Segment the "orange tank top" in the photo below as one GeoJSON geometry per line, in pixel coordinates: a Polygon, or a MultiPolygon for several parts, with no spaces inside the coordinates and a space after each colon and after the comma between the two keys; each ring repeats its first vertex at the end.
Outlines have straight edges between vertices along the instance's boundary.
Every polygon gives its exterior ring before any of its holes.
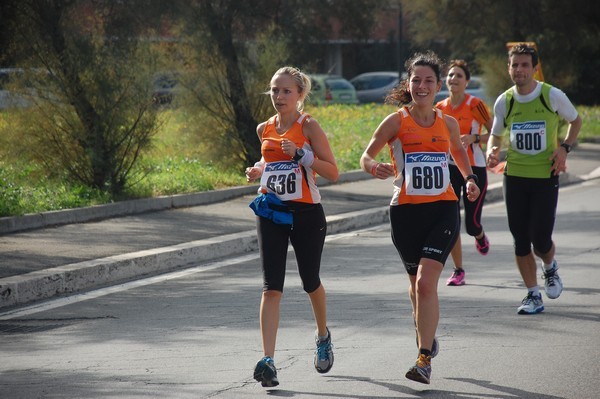
{"type": "Polygon", "coordinates": [[[435,120],[431,127],[423,127],[417,124],[412,117],[406,106],[398,110],[401,120],[400,128],[396,136],[388,142],[392,161],[395,172],[394,189],[391,205],[428,203],[439,201],[458,201],[450,182],[449,164],[450,132],[444,120],[442,111],[434,108],[435,120]]]}
{"type": "Polygon", "coordinates": [[[266,164],[261,179],[259,193],[274,193],[283,201],[291,201],[316,204],[320,202],[320,193],[316,184],[316,173],[310,168],[299,164],[281,150],[281,140],[286,139],[295,143],[297,147],[312,151],[311,145],[303,133],[303,125],[311,116],[307,114],[301,114],[294,124],[284,134],[279,134],[276,129],[276,115],[268,119],[262,134],[261,152],[266,164]]]}
{"type": "MultiPolygon", "coordinates": [[[[459,122],[460,135],[481,135],[482,127],[491,117],[489,111],[485,103],[478,98],[465,92],[465,97],[460,105],[455,108],[452,105],[449,97],[444,100],[437,103],[436,107],[440,109],[446,114],[454,117],[459,122]]],[[[486,166],[485,156],[481,148],[481,143],[473,143],[467,147],[467,152],[471,166],[484,167],[486,166]]]]}

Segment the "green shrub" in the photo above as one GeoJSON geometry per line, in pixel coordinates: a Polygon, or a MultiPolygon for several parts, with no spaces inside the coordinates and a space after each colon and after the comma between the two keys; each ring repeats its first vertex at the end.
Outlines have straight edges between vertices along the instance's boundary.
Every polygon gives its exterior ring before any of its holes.
{"type": "MultiPolygon", "coordinates": [[[[320,124],[327,135],[340,171],[348,171],[360,168],[359,161],[375,130],[384,118],[395,111],[397,107],[375,104],[355,105],[332,105],[321,107],[307,107],[307,113],[311,114],[320,124]]],[[[388,152],[382,151],[380,161],[389,160],[388,152]]]]}

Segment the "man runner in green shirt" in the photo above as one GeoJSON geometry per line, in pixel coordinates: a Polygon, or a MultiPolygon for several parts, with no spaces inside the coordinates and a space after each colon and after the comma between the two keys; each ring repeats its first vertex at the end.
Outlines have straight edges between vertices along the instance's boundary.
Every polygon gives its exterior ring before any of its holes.
{"type": "Polygon", "coordinates": [[[538,56],[535,48],[521,42],[510,49],[508,55],[508,72],[515,85],[499,96],[495,103],[492,131],[488,142],[486,157],[488,166],[493,169],[498,163],[503,134],[508,130],[510,137],[503,183],[504,197],[507,211],[509,227],[514,240],[516,262],[528,292],[518,309],[518,314],[535,314],[543,311],[544,307],[537,280],[535,253],[541,259],[546,295],[552,299],[558,298],[562,292],[563,284],[557,272],[558,265],[555,259],[555,247],[552,236],[558,199],[559,182],[558,174],[566,169],[567,156],[576,140],[582,124],[581,118],[568,98],[561,90],[533,79],[538,63],[538,56]],[[565,139],[559,145],[558,128],[560,118],[565,119],[569,124],[565,139]]]}

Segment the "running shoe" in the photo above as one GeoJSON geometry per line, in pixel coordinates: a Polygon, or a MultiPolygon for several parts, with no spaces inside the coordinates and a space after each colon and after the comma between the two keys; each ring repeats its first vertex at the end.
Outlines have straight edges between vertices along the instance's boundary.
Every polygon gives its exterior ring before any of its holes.
{"type": "Polygon", "coordinates": [[[544,309],[544,307],[542,299],[541,294],[535,295],[534,296],[530,291],[527,296],[522,300],[522,305],[518,309],[518,314],[534,314],[542,312],[544,309]]]}
{"type": "Polygon", "coordinates": [[[254,379],[261,383],[262,387],[274,387],[280,384],[277,377],[277,372],[272,358],[267,356],[260,360],[257,364],[254,371],[254,379]]]}
{"type": "Polygon", "coordinates": [[[562,281],[557,272],[558,268],[557,262],[554,259],[552,268],[549,270],[545,270],[542,264],[543,276],[542,276],[545,280],[545,290],[547,297],[551,299],[555,299],[559,297],[562,293],[563,287],[562,281]]]}
{"type": "Polygon", "coordinates": [[[316,348],[314,356],[314,366],[318,373],[327,373],[332,368],[334,361],[333,346],[331,340],[331,333],[327,327],[327,337],[325,340],[321,340],[315,335],[316,348]]]}
{"type": "Polygon", "coordinates": [[[489,241],[486,235],[484,233],[484,236],[480,239],[475,239],[476,243],[476,248],[479,253],[484,256],[488,254],[489,250],[489,241]]]}
{"type": "Polygon", "coordinates": [[[455,268],[452,274],[448,279],[446,283],[447,286],[457,286],[464,285],[465,283],[465,273],[464,269],[457,269],[455,268]]]}
{"type": "Polygon", "coordinates": [[[409,379],[418,382],[425,384],[430,384],[431,370],[431,356],[427,356],[420,353],[414,366],[409,369],[405,376],[409,379]]]}

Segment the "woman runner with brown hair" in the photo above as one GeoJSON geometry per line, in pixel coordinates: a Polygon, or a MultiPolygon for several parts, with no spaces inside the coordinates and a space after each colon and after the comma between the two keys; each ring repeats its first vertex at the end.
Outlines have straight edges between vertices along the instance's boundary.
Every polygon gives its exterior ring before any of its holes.
{"type": "Polygon", "coordinates": [[[384,119],[377,129],[361,158],[361,167],[378,179],[393,177],[394,192],[390,206],[390,219],[393,242],[401,257],[410,280],[409,292],[417,334],[418,356],[416,363],[406,373],[406,378],[429,385],[431,373],[431,359],[437,354],[438,346],[435,336],[439,319],[439,306],[437,287],[443,267],[459,233],[457,198],[450,183],[448,157],[450,151],[466,182],[468,199],[473,202],[480,195],[466,152],[461,144],[458,123],[453,117],[445,115],[433,105],[436,93],[440,90],[442,63],[434,52],[416,53],[405,65],[409,77],[390,93],[386,101],[405,105],[384,119]],[[376,157],[387,144],[393,163],[381,163],[376,161],[376,157]]]}
{"type": "MultiPolygon", "coordinates": [[[[449,67],[445,83],[451,96],[437,103],[436,107],[442,110],[445,114],[453,116],[459,124],[461,144],[466,149],[473,172],[478,178],[477,184],[481,192],[480,197],[475,201],[468,201],[466,197],[466,185],[460,171],[452,159],[450,159],[450,176],[453,189],[459,200],[463,197],[464,219],[467,234],[474,237],[477,251],[482,255],[487,255],[489,251],[489,242],[481,224],[482,209],[487,191],[488,180],[485,155],[481,147],[481,143],[487,143],[493,120],[485,103],[480,99],[465,92],[470,80],[470,70],[465,60],[452,60],[449,67]],[[488,131],[482,135],[482,126],[488,131]]],[[[456,243],[451,252],[455,270],[445,283],[450,286],[459,286],[465,284],[465,272],[463,266],[461,239],[459,234],[456,243]]]]}

